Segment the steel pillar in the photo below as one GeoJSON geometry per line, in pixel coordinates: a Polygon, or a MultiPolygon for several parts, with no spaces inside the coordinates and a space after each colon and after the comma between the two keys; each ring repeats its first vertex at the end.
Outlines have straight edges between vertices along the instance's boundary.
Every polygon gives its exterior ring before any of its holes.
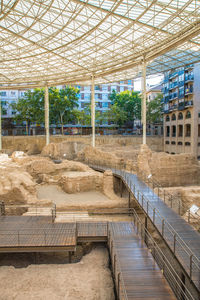
{"type": "Polygon", "coordinates": [[[146,63],[144,59],[142,67],[142,75],[143,73],[142,80],[142,115],[143,131],[143,144],[146,144],[146,63]]]}
{"type": "Polygon", "coordinates": [[[95,147],[95,92],[94,79],[94,75],[92,75],[91,90],[91,119],[92,135],[92,147],[95,147]]]}
{"type": "Polygon", "coordinates": [[[49,130],[49,95],[48,86],[45,86],[45,123],[46,139],[46,145],[48,145],[50,141],[49,130]]]}

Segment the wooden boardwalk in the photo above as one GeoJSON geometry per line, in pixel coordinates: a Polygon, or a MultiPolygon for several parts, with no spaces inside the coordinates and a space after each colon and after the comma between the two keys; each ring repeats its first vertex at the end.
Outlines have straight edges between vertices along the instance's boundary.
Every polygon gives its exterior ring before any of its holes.
{"type": "Polygon", "coordinates": [[[135,232],[133,223],[129,222],[122,222],[118,223],[111,223],[109,226],[109,246],[112,259],[112,263],[118,297],[119,299],[130,300],[135,299],[140,300],[144,299],[161,300],[171,300],[176,299],[172,291],[159,268],[145,245],[136,234],[135,232]]]}
{"type": "Polygon", "coordinates": [[[107,241],[107,223],[103,222],[89,223],[52,223],[51,217],[45,216],[0,216],[0,252],[38,252],[61,251],[75,251],[76,247],[78,241],[93,241],[98,242],[103,241],[107,241]]]}
{"type": "MultiPolygon", "coordinates": [[[[119,176],[123,181],[129,190],[134,196],[145,213],[151,220],[155,226],[186,272],[191,281],[192,281],[200,292],[200,234],[180,216],[164,203],[164,202],[148,185],[138,178],[138,176],[129,172],[120,170],[112,169],[113,174],[119,176]]],[[[103,171],[110,168],[101,166],[91,165],[95,170],[103,171]]]]}

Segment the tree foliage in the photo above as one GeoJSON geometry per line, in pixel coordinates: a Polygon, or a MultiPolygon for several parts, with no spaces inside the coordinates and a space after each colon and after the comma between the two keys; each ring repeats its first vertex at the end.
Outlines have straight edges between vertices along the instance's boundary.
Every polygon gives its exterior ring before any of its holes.
{"type": "MultiPolygon", "coordinates": [[[[62,128],[62,134],[63,132],[63,124],[70,122],[73,118],[73,109],[78,106],[78,96],[79,90],[73,87],[68,86],[64,89],[58,89],[54,87],[49,89],[49,105],[50,123],[59,124],[62,128]]],[[[31,123],[37,123],[44,124],[44,102],[45,92],[43,88],[41,89],[38,88],[33,90],[29,90],[15,103],[11,104],[12,108],[16,113],[14,117],[15,121],[20,122],[24,122],[24,120],[29,127],[31,123]]]]}
{"type": "Polygon", "coordinates": [[[117,92],[113,90],[109,98],[112,102],[111,103],[111,108],[110,117],[112,117],[112,121],[120,126],[121,126],[128,122],[132,122],[134,126],[134,121],[137,119],[141,119],[141,98],[138,92],[130,91],[126,91],[119,93],[115,93],[117,92]]]}
{"type": "Polygon", "coordinates": [[[161,101],[163,97],[162,93],[161,93],[154,99],[147,103],[147,122],[152,124],[157,123],[161,123],[162,121],[162,113],[163,105],[161,101]]]}

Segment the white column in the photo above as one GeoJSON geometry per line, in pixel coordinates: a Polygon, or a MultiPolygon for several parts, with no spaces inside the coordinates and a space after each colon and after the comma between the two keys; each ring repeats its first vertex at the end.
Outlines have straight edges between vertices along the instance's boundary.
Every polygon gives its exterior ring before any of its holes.
{"type": "Polygon", "coordinates": [[[146,63],[144,60],[142,67],[142,75],[143,73],[142,80],[142,115],[143,131],[143,144],[146,144],[146,63]]]}
{"type": "Polygon", "coordinates": [[[46,139],[46,145],[50,144],[49,143],[50,138],[49,137],[49,97],[48,86],[45,86],[45,123],[46,139]]]}
{"type": "Polygon", "coordinates": [[[2,149],[2,116],[1,101],[1,91],[0,93],[0,152],[2,149]]]}
{"type": "Polygon", "coordinates": [[[92,75],[91,93],[91,118],[92,134],[92,147],[95,147],[95,92],[94,79],[94,75],[92,75]]]}

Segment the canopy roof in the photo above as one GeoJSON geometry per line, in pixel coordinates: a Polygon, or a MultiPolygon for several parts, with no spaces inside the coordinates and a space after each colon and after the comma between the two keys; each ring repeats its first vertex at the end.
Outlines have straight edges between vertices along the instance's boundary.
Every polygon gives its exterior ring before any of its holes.
{"type": "Polygon", "coordinates": [[[86,84],[90,82],[92,73],[94,74],[96,83],[110,82],[133,78],[139,75],[144,58],[148,63],[147,74],[154,74],[170,69],[200,61],[200,0],[67,0],[0,0],[0,85],[4,88],[8,87],[12,88],[29,86],[55,85],[65,83],[79,83],[86,84]]]}

